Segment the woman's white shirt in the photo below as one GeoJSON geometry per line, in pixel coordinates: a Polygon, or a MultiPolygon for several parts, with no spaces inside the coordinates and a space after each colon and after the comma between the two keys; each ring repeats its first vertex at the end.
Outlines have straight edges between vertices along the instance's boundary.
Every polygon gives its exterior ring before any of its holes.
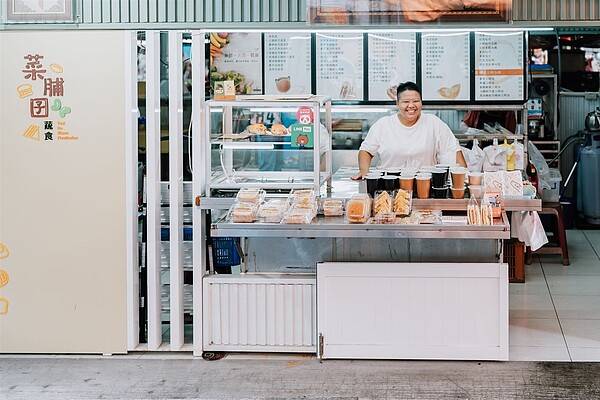
{"type": "Polygon", "coordinates": [[[440,162],[450,154],[454,155],[460,148],[458,142],[449,127],[439,118],[433,114],[422,113],[417,123],[409,127],[403,125],[397,115],[384,116],[373,124],[359,150],[365,150],[373,156],[379,155],[379,167],[383,168],[413,166],[435,165],[440,162]]]}

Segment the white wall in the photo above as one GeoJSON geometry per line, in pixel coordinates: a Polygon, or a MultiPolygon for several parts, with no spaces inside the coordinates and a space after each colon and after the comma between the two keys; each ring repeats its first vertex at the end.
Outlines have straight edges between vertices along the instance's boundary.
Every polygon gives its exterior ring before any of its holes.
{"type": "Polygon", "coordinates": [[[9,282],[0,289],[0,296],[9,302],[8,312],[0,317],[0,352],[37,353],[109,353],[127,352],[126,333],[125,142],[125,36],[124,32],[68,31],[0,32],[0,240],[10,252],[8,257],[0,259],[0,268],[9,274],[9,282]],[[40,54],[44,78],[64,78],[64,94],[52,96],[44,91],[44,79],[26,79],[26,55],[40,54]],[[62,107],[71,107],[71,113],[61,115],[51,109],[47,118],[31,117],[29,105],[32,98],[47,98],[51,107],[58,98],[62,107]],[[53,121],[53,130],[45,129],[44,121],[53,121]],[[31,84],[31,93],[24,92],[23,84],[31,84]],[[46,131],[52,132],[53,140],[45,140],[46,131]],[[59,135],[60,123],[68,134],[59,135]]]}

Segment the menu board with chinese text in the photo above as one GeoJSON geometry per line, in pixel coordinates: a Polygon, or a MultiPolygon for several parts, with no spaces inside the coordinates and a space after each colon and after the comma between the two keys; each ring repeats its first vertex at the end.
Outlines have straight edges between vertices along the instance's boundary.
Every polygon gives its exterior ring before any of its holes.
{"type": "Polygon", "coordinates": [[[470,100],[470,37],[469,32],[458,32],[454,33],[422,33],[422,49],[421,73],[422,81],[422,100],[427,101],[440,101],[449,102],[470,100]]]}
{"type": "Polygon", "coordinates": [[[307,94],[311,93],[311,35],[308,33],[302,33],[265,33],[264,41],[265,45],[265,94],[271,95],[276,94],[307,94]]]}
{"type": "Polygon", "coordinates": [[[415,82],[417,73],[416,66],[416,59],[417,55],[416,46],[416,33],[368,33],[368,99],[371,101],[383,101],[396,100],[396,87],[400,82],[411,81],[415,82]]]}
{"type": "Polygon", "coordinates": [[[330,33],[324,34],[316,33],[316,84],[317,94],[330,96],[332,100],[359,101],[364,100],[363,51],[364,42],[362,33],[330,33]]]}
{"type": "Polygon", "coordinates": [[[501,101],[524,100],[525,94],[524,41],[524,36],[522,32],[475,32],[475,101],[501,101]]]}

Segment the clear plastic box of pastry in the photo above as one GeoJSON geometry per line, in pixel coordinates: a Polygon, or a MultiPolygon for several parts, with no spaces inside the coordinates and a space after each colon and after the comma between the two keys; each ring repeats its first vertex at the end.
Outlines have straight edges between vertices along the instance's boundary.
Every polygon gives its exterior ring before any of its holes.
{"type": "Polygon", "coordinates": [[[270,199],[260,205],[257,212],[257,217],[260,222],[269,223],[279,223],[284,215],[288,208],[288,204],[287,200],[281,199],[270,199]]]}
{"type": "Polygon", "coordinates": [[[345,199],[325,198],[318,198],[319,213],[320,213],[327,217],[330,216],[343,216],[345,208],[345,199]]]}
{"type": "Polygon", "coordinates": [[[350,223],[366,223],[371,216],[371,207],[372,201],[371,197],[367,194],[362,193],[360,194],[356,194],[351,197],[346,204],[346,221],[350,223]]]}
{"type": "Polygon", "coordinates": [[[290,192],[289,200],[290,198],[290,203],[295,204],[295,203],[304,204],[311,204],[316,202],[316,195],[314,190],[310,189],[295,189],[290,192]]]}
{"type": "Polygon", "coordinates": [[[376,216],[381,213],[386,214],[392,214],[399,217],[407,216],[411,213],[412,205],[412,191],[400,189],[393,191],[376,191],[373,203],[373,215],[376,216]]]}
{"type": "Polygon", "coordinates": [[[250,188],[244,187],[239,190],[236,196],[236,202],[241,203],[249,203],[258,204],[262,203],[265,198],[266,194],[265,190],[257,188],[250,188]]]}
{"type": "Polygon", "coordinates": [[[257,216],[258,204],[254,203],[247,203],[235,202],[231,207],[228,214],[228,218],[235,223],[252,223],[256,220],[257,216]]]}
{"type": "Polygon", "coordinates": [[[280,223],[289,224],[309,224],[314,219],[314,215],[311,210],[305,209],[298,209],[290,208],[284,215],[280,223]]]}

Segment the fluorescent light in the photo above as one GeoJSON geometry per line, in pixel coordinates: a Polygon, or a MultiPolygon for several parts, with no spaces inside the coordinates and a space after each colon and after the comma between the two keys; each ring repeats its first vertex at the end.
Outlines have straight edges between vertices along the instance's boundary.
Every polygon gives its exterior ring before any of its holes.
{"type": "Polygon", "coordinates": [[[266,142],[222,142],[219,146],[223,149],[241,149],[270,150],[274,150],[274,144],[266,142]]]}

